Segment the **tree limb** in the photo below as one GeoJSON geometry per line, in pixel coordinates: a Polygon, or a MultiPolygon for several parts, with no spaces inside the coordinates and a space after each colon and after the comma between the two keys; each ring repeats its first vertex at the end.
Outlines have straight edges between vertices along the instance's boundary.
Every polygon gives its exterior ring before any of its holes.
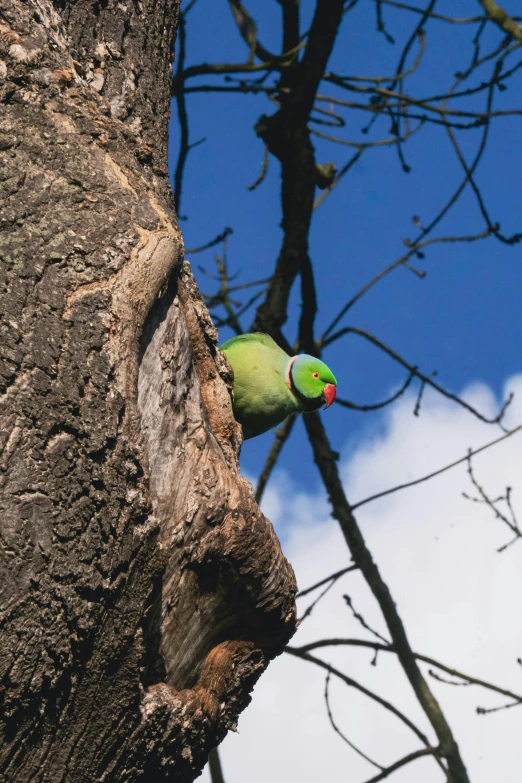
{"type": "Polygon", "coordinates": [[[493,21],[506,33],[518,41],[522,43],[522,26],[517,23],[510,15],[493,0],[479,0],[479,2],[486,12],[489,18],[493,21]]]}
{"type": "Polygon", "coordinates": [[[440,706],[431,691],[418,666],[395,603],[365,542],[348,502],[340,479],[335,456],[331,449],[328,439],[319,415],[315,413],[305,417],[305,423],[316,462],[332,506],[332,514],[338,521],[355,563],[361,570],[381,609],[398,656],[405,673],[415,693],[439,740],[442,758],[446,759],[453,783],[469,783],[469,778],[457,744],[440,706]]]}

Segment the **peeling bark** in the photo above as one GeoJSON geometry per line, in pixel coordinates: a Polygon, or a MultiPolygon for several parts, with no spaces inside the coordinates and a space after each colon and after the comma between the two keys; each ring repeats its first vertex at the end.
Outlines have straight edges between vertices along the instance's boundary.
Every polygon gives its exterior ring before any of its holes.
{"type": "Polygon", "coordinates": [[[0,679],[0,779],[8,781],[192,781],[199,773],[210,751],[234,725],[258,676],[295,630],[295,581],[271,526],[257,508],[251,486],[240,476],[237,461],[241,435],[231,413],[231,369],[215,346],[217,336],[188,267],[172,204],[166,166],[171,54],[178,8],[175,0],[149,2],[0,0],[0,679]]]}

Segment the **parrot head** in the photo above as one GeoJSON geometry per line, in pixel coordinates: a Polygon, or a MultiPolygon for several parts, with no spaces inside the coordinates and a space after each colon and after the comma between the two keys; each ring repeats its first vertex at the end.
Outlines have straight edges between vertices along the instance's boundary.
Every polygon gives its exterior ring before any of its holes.
{"type": "Polygon", "coordinates": [[[327,409],[335,399],[337,382],[334,375],[325,363],[310,355],[303,354],[292,358],[289,363],[288,382],[291,389],[299,398],[303,405],[305,412],[310,412],[318,409],[324,404],[327,409]]]}

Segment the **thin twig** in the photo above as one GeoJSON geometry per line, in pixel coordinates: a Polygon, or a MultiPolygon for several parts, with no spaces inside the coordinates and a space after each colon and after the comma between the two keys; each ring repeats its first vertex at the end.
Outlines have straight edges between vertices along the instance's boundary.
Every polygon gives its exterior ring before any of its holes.
{"type": "MultiPolygon", "coordinates": [[[[456,24],[470,24],[479,23],[483,21],[485,17],[481,16],[477,16],[461,18],[438,14],[430,11],[430,18],[456,24]]],[[[419,14],[425,14],[425,9],[414,6],[394,0],[380,0],[381,3],[400,9],[405,10],[419,14]]]]}
{"type": "MultiPolygon", "coordinates": [[[[376,275],[357,292],[343,307],[332,321],[324,332],[319,341],[319,345],[321,348],[325,347],[333,341],[337,337],[334,335],[330,337],[333,330],[346,314],[366,293],[391,272],[400,267],[405,266],[410,259],[426,247],[437,244],[456,243],[464,242],[469,243],[487,238],[490,234],[490,230],[486,230],[478,234],[462,236],[444,236],[421,240],[407,241],[408,251],[389,265],[376,275]]],[[[423,229],[422,234],[424,237],[428,232],[429,229],[423,229]]]]}
{"type": "Polygon", "coordinates": [[[399,364],[417,377],[425,384],[429,386],[446,398],[451,400],[470,412],[481,421],[488,424],[498,424],[503,429],[502,421],[505,415],[507,410],[513,399],[513,394],[510,394],[506,400],[502,405],[497,415],[493,417],[488,417],[484,415],[478,410],[457,395],[450,392],[439,384],[434,381],[433,378],[419,371],[415,365],[411,365],[392,349],[372,334],[356,327],[345,327],[325,341],[324,345],[328,345],[343,336],[349,334],[354,334],[366,340],[377,347],[399,364]]]}
{"type": "Polygon", "coordinates": [[[367,148],[359,148],[356,152],[339,171],[330,185],[322,191],[313,204],[313,210],[317,209],[355,164],[361,157],[367,148]]]}
{"type": "Polygon", "coordinates": [[[517,702],[519,701],[497,706],[499,707],[491,708],[476,707],[476,713],[480,715],[484,715],[506,710],[520,705],[521,702],[517,702]]]}
{"type": "Polygon", "coordinates": [[[348,746],[369,763],[383,772],[384,767],[373,760],[351,742],[339,728],[334,719],[329,698],[329,685],[331,674],[329,671],[326,676],[324,696],[329,720],[331,725],[334,730],[348,746]]]}
{"type": "Polygon", "coordinates": [[[472,454],[470,451],[467,456],[468,466],[468,473],[471,482],[479,494],[479,499],[470,497],[465,493],[462,495],[467,499],[477,502],[481,502],[488,506],[493,512],[496,518],[500,520],[515,534],[513,539],[499,548],[497,552],[501,553],[522,537],[522,532],[519,527],[511,502],[511,487],[506,487],[506,496],[500,496],[493,501],[488,495],[478,481],[475,476],[472,465],[472,454]],[[499,501],[505,501],[511,515],[511,519],[501,512],[497,505],[499,501]]]}
{"type": "Polygon", "coordinates": [[[416,376],[417,367],[414,371],[410,372],[406,380],[400,388],[391,396],[385,400],[379,403],[367,405],[359,405],[343,399],[336,397],[335,402],[342,406],[353,410],[357,410],[365,412],[381,409],[393,403],[403,395],[409,387],[412,381],[416,376]]]}
{"type": "MultiPolygon", "coordinates": [[[[499,240],[508,245],[517,244],[522,238],[522,233],[516,233],[509,237],[504,236],[500,231],[498,223],[494,223],[490,217],[479,188],[476,183],[473,175],[473,171],[468,165],[463,155],[452,128],[447,124],[446,129],[454,150],[461,165],[466,175],[468,181],[475,194],[479,206],[490,233],[494,234],[499,240]]],[[[491,112],[495,83],[499,70],[498,63],[496,63],[488,92],[486,111],[486,115],[491,112]]],[[[487,142],[490,124],[488,118],[484,124],[484,131],[480,147],[476,157],[481,156],[487,142]]]]}
{"type": "Polygon", "coordinates": [[[376,27],[378,32],[381,32],[389,43],[394,44],[395,40],[387,31],[383,20],[382,11],[382,5],[381,0],[376,0],[376,10],[377,22],[376,27]]]}
{"type": "Polygon", "coordinates": [[[362,500],[351,506],[352,511],[377,499],[387,496],[396,492],[419,484],[429,480],[467,461],[472,457],[507,439],[522,429],[522,424],[505,433],[500,437],[470,452],[463,457],[449,464],[442,468],[413,481],[404,483],[384,491],[377,493],[362,500]]]}
{"type": "Polygon", "coordinates": [[[383,780],[397,770],[417,759],[428,755],[432,755],[436,757],[440,753],[440,749],[436,748],[424,748],[411,753],[386,768],[379,774],[366,781],[365,783],[377,783],[383,780]]]}
{"type": "Polygon", "coordinates": [[[298,621],[299,625],[306,619],[310,616],[315,608],[324,597],[331,589],[335,585],[335,580],[329,583],[306,609],[304,613],[300,616],[298,621]]]}
{"type": "Polygon", "coordinates": [[[267,483],[278,459],[283,447],[291,433],[295,420],[296,416],[290,416],[284,422],[280,428],[275,431],[275,435],[273,443],[265,462],[264,466],[258,480],[255,496],[256,502],[260,504],[267,483]]]}
{"type": "Polygon", "coordinates": [[[386,645],[390,645],[390,642],[384,637],[370,626],[359,612],[357,612],[353,604],[351,597],[346,594],[342,596],[352,613],[355,618],[361,625],[364,629],[369,631],[373,635],[386,645]]]}
{"type": "Polygon", "coordinates": [[[316,665],[325,670],[339,679],[347,685],[359,691],[380,705],[385,709],[393,714],[403,723],[422,741],[425,746],[430,747],[429,741],[420,729],[405,715],[390,702],[382,698],[339,670],[319,658],[313,656],[306,652],[302,652],[299,648],[294,648],[286,646],[285,651],[289,654],[316,665]]]}
{"type": "Polygon", "coordinates": [[[223,242],[227,237],[233,233],[233,229],[229,227],[226,227],[223,232],[218,235],[212,240],[205,244],[201,246],[193,248],[185,249],[185,255],[194,254],[202,252],[215,246],[223,242]]]}
{"type": "Polygon", "coordinates": [[[417,127],[404,135],[399,137],[395,136],[383,139],[380,139],[369,142],[361,142],[350,140],[346,140],[323,133],[315,129],[310,129],[311,134],[328,141],[360,150],[384,146],[393,146],[405,141],[420,130],[423,124],[422,120],[417,127]]]}
{"type": "Polygon", "coordinates": [[[247,186],[247,190],[252,191],[256,189],[264,180],[266,176],[268,171],[269,159],[269,153],[268,148],[266,145],[262,164],[261,172],[253,184],[249,186],[247,186]]]}
{"type": "MultiPolygon", "coordinates": [[[[407,116],[412,119],[421,119],[428,122],[437,122],[445,126],[447,121],[443,119],[437,120],[431,119],[425,114],[412,114],[409,106],[417,106],[422,110],[446,116],[468,118],[474,121],[467,124],[454,126],[450,123],[450,127],[457,127],[461,129],[469,129],[483,125],[486,119],[497,117],[519,116],[522,110],[516,109],[481,111],[467,111],[459,109],[450,109],[432,105],[425,100],[419,99],[409,95],[385,90],[371,92],[376,96],[393,96],[397,102],[385,104],[389,109],[408,111],[407,116]]],[[[324,102],[339,106],[377,114],[382,113],[382,103],[363,103],[343,100],[335,96],[316,94],[316,101],[324,102]]],[[[480,92],[487,89],[487,84],[481,86],[480,92]]]]}
{"type": "MultiPolygon", "coordinates": [[[[448,666],[428,656],[414,652],[415,658],[420,661],[426,663],[439,669],[454,677],[467,681],[471,685],[476,685],[492,691],[512,699],[522,704],[522,696],[506,689],[500,687],[488,682],[463,673],[456,669],[448,666]]],[[[294,650],[299,650],[305,653],[314,650],[334,646],[348,646],[368,648],[374,651],[396,653],[394,645],[384,644],[372,641],[354,638],[330,638],[320,640],[302,645],[298,648],[291,648],[294,650]]]]}
{"type": "Polygon", "coordinates": [[[310,593],[321,587],[327,583],[332,581],[336,581],[347,573],[357,570],[357,566],[354,565],[347,567],[340,570],[323,579],[309,587],[299,592],[296,597],[301,598],[310,593]]]}

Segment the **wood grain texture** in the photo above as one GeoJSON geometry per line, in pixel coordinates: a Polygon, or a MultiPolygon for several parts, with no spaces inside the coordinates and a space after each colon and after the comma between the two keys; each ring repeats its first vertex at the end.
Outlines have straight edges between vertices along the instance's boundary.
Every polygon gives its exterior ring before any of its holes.
{"type": "Polygon", "coordinates": [[[215,346],[216,335],[188,267],[183,265],[183,245],[171,200],[166,164],[171,54],[178,8],[175,0],[117,3],[0,0],[0,766],[0,779],[11,782],[190,781],[198,775],[211,749],[234,724],[258,676],[295,630],[295,582],[271,526],[257,508],[250,485],[240,476],[237,463],[240,435],[230,409],[231,370],[215,346]]]}

